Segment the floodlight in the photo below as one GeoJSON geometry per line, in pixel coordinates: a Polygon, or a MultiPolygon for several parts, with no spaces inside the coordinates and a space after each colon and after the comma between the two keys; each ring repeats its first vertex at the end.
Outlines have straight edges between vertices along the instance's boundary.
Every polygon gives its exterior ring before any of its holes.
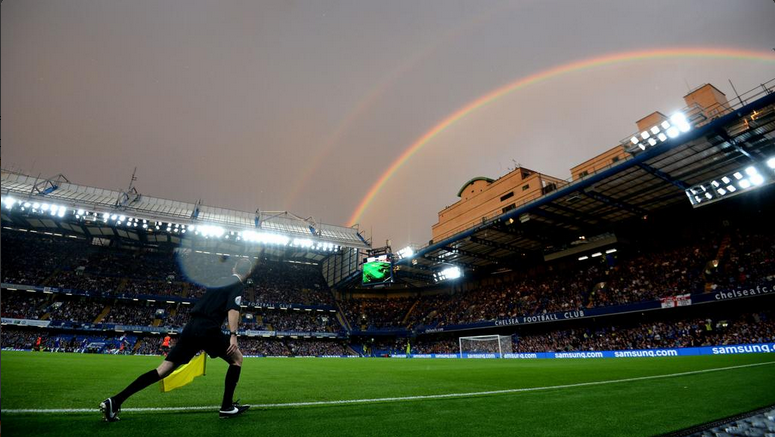
{"type": "Polygon", "coordinates": [[[730,179],[726,176],[725,176],[721,179],[725,184],[729,184],[730,183],[730,179]]]}
{"type": "Polygon", "coordinates": [[[23,207],[28,208],[32,205],[28,202],[25,202],[23,205],[23,207]]]}
{"type": "Polygon", "coordinates": [[[752,176],[756,174],[758,174],[758,170],[755,167],[751,166],[750,166],[745,169],[745,173],[750,176],[752,176]]]}
{"type": "Polygon", "coordinates": [[[43,203],[40,208],[43,211],[48,211],[50,206],[49,204],[45,203],[43,203]]]}
{"type": "Polygon", "coordinates": [[[636,136],[634,136],[630,139],[633,144],[636,145],[638,144],[639,140],[636,136]]]}
{"type": "Polygon", "coordinates": [[[724,196],[722,195],[726,194],[726,190],[722,189],[724,188],[720,188],[717,190],[718,194],[724,196]]]}
{"type": "Polygon", "coordinates": [[[668,129],[670,127],[670,123],[668,121],[664,121],[661,123],[661,127],[664,129],[668,129]]]}
{"type": "Polygon", "coordinates": [[[657,134],[661,131],[660,130],[658,126],[653,126],[650,130],[652,134],[656,135],[657,134]]]}
{"type": "Polygon", "coordinates": [[[763,184],[764,180],[764,178],[759,174],[755,174],[750,177],[750,181],[755,185],[757,186],[763,184]]]}
{"type": "Polygon", "coordinates": [[[616,248],[611,248],[613,249],[609,249],[604,252],[607,254],[613,253],[617,252],[617,249],[616,248]]]}
{"type": "Polygon", "coordinates": [[[126,217],[124,215],[120,215],[119,218],[119,220],[123,222],[124,220],[125,222],[126,217]]]}
{"type": "Polygon", "coordinates": [[[684,114],[679,111],[671,116],[670,120],[673,125],[677,127],[682,132],[688,132],[691,128],[684,114]]]}
{"type": "Polygon", "coordinates": [[[667,136],[663,133],[659,133],[657,136],[659,140],[663,142],[667,140],[667,136]]]}
{"type": "Polygon", "coordinates": [[[650,138],[647,140],[648,142],[651,146],[655,146],[657,143],[657,142],[654,138],[650,138]]]}
{"type": "Polygon", "coordinates": [[[741,188],[746,189],[750,187],[751,185],[750,181],[747,179],[743,179],[738,182],[738,183],[741,188]]]}
{"type": "Polygon", "coordinates": [[[590,256],[594,257],[598,257],[602,255],[602,253],[601,252],[598,252],[594,253],[590,256]]]}
{"type": "Polygon", "coordinates": [[[771,158],[767,161],[767,163],[768,167],[775,169],[775,157],[771,158]]]}
{"type": "Polygon", "coordinates": [[[650,136],[648,132],[649,131],[644,131],[640,134],[643,140],[648,139],[650,136]]]}
{"type": "Polygon", "coordinates": [[[82,209],[78,209],[76,214],[81,216],[85,214],[85,211],[82,209]]]}
{"type": "Polygon", "coordinates": [[[728,185],[726,188],[728,192],[732,193],[732,192],[736,191],[736,188],[732,185],[728,185]]]}
{"type": "Polygon", "coordinates": [[[11,209],[14,205],[16,202],[16,200],[14,198],[10,197],[6,197],[3,201],[3,202],[7,209],[11,209]]]}
{"type": "Polygon", "coordinates": [[[580,261],[586,260],[590,257],[586,256],[582,256],[577,259],[580,261]]]}
{"type": "Polygon", "coordinates": [[[36,202],[35,201],[32,205],[33,209],[39,209],[41,207],[40,203],[36,202]]]}
{"type": "Polygon", "coordinates": [[[711,193],[707,192],[706,191],[705,196],[706,198],[710,200],[711,198],[712,200],[712,196],[711,193]]]}
{"type": "Polygon", "coordinates": [[[64,207],[60,207],[58,212],[57,216],[61,218],[64,217],[65,213],[66,213],[66,209],[64,207]]]}
{"type": "Polygon", "coordinates": [[[456,267],[451,267],[441,271],[441,276],[445,277],[447,279],[456,279],[461,277],[462,275],[460,268],[456,267]]]}
{"type": "Polygon", "coordinates": [[[116,220],[118,217],[118,216],[114,214],[110,216],[111,221],[112,220],[116,220]]]}
{"type": "Polygon", "coordinates": [[[144,223],[142,227],[144,228],[142,229],[147,229],[148,227],[148,225],[144,223]]]}
{"type": "Polygon", "coordinates": [[[679,129],[677,127],[673,126],[669,127],[666,132],[668,137],[673,138],[677,137],[680,133],[679,129]]]}
{"type": "Polygon", "coordinates": [[[715,180],[714,179],[711,183],[714,187],[718,187],[720,186],[719,182],[718,182],[715,180]]]}

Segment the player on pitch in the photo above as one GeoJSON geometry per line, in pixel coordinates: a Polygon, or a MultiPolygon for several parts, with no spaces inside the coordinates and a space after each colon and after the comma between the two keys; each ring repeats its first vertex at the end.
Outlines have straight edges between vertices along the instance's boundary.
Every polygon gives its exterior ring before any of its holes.
{"type": "Polygon", "coordinates": [[[222,419],[238,416],[248,409],[249,405],[240,405],[232,400],[240,374],[243,357],[237,345],[237,333],[241,300],[245,282],[252,268],[251,262],[246,259],[239,259],[232,270],[232,275],[219,279],[192,308],[190,321],[186,324],[176,344],[158,367],[141,375],[121,392],[100,402],[100,409],[106,421],[111,422],[119,420],[118,415],[123,402],[137,392],[165,378],[179,366],[188,363],[202,349],[213,358],[220,357],[230,364],[226,373],[223,400],[219,415],[222,419]],[[224,319],[228,320],[230,335],[224,334],[221,329],[224,319]]]}

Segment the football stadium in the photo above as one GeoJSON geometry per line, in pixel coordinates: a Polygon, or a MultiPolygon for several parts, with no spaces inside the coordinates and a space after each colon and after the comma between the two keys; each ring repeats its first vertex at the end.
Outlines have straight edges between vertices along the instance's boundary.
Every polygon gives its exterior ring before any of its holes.
{"type": "MultiPolygon", "coordinates": [[[[364,199],[350,223],[331,224],[290,211],[227,208],[217,203],[158,197],[134,175],[126,190],[79,183],[79,174],[40,175],[4,166],[1,175],[2,259],[2,424],[6,435],[77,436],[225,435],[361,436],[365,435],[684,436],[775,436],[775,145],[775,78],[766,77],[754,88],[726,95],[723,84],[705,83],[687,90],[680,109],[641,107],[642,114],[614,147],[601,147],[569,169],[571,178],[556,177],[517,164],[493,178],[470,173],[451,205],[437,199],[438,222],[427,224],[432,239],[402,247],[376,241],[356,223],[373,196],[364,199]],[[213,299],[225,299],[217,314],[216,341],[191,345],[192,333],[213,299]],[[183,349],[191,349],[192,360],[174,361],[183,349]],[[160,363],[177,364],[163,377],[160,363]]],[[[460,115],[508,92],[503,88],[473,104],[460,115]]],[[[760,56],[774,66],[775,55],[760,56]]]]}

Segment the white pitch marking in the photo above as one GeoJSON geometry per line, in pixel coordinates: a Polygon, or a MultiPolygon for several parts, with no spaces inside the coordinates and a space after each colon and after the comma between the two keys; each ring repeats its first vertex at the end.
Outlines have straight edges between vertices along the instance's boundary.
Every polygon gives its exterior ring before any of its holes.
{"type": "MultiPolygon", "coordinates": [[[[775,364],[774,362],[757,363],[668,374],[619,379],[550,386],[461,393],[410,396],[381,398],[325,401],[299,402],[271,404],[250,404],[253,408],[279,408],[313,406],[339,405],[424,400],[469,397],[528,392],[581,387],[660,379],[746,368],[762,366],[775,364]]],[[[122,409],[121,412],[167,412],[201,410],[215,411],[221,406],[190,406],[188,407],[143,407],[122,409]]],[[[50,413],[92,413],[99,412],[99,409],[84,409],[8,409],[1,412],[8,414],[37,413],[41,414],[50,413]]]]}

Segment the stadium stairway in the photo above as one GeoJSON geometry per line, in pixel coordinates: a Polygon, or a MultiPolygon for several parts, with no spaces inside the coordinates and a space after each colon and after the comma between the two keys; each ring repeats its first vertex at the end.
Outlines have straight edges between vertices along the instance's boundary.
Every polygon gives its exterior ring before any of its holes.
{"type": "MultiPolygon", "coordinates": [[[[727,233],[722,239],[719,246],[716,256],[714,259],[718,264],[720,266],[724,255],[729,246],[731,242],[731,236],[727,233]]],[[[706,281],[704,289],[705,293],[713,292],[713,287],[714,283],[711,281],[706,281]]]]}
{"type": "Polygon", "coordinates": [[[110,311],[112,307],[111,305],[106,305],[105,307],[100,313],[94,320],[92,323],[96,324],[101,322],[108,314],[110,311]]]}
{"type": "Polygon", "coordinates": [[[406,326],[407,326],[408,322],[409,319],[414,310],[418,305],[420,301],[419,297],[409,309],[401,321],[401,325],[406,326]]]}
{"type": "Polygon", "coordinates": [[[334,300],[335,304],[336,304],[337,310],[336,316],[339,322],[348,332],[352,332],[352,328],[349,322],[344,315],[344,312],[338,300],[334,300]]]}

